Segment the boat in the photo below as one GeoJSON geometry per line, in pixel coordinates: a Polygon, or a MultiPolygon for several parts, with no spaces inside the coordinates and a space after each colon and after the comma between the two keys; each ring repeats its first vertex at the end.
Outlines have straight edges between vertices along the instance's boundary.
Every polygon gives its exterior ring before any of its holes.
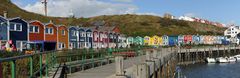
{"type": "Polygon", "coordinates": [[[236,55],[233,57],[237,59],[237,61],[240,61],[240,55],[236,55]]]}
{"type": "Polygon", "coordinates": [[[227,57],[218,57],[220,58],[216,58],[216,61],[219,63],[229,63],[229,61],[227,57]]]}
{"type": "Polygon", "coordinates": [[[208,63],[216,63],[216,59],[215,58],[211,58],[207,57],[206,60],[208,63]]]}
{"type": "Polygon", "coordinates": [[[238,60],[234,57],[229,57],[228,60],[230,62],[236,62],[238,60]]]}

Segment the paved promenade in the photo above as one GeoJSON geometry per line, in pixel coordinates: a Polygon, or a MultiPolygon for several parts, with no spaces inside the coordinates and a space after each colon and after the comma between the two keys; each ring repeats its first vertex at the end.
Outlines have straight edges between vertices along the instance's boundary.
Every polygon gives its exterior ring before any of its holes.
{"type": "MultiPolygon", "coordinates": [[[[110,64],[94,68],[83,71],[78,71],[80,72],[73,73],[70,75],[67,76],[70,78],[115,78],[116,66],[116,65],[117,64],[114,63],[110,64]]],[[[126,72],[127,77],[128,76],[132,76],[132,75],[134,72],[134,66],[145,62],[146,58],[146,55],[142,55],[144,56],[140,56],[128,59],[123,61],[124,68],[126,72]]],[[[157,57],[162,57],[167,55],[171,53],[170,51],[166,50],[161,52],[161,56],[159,56],[157,57]]]]}

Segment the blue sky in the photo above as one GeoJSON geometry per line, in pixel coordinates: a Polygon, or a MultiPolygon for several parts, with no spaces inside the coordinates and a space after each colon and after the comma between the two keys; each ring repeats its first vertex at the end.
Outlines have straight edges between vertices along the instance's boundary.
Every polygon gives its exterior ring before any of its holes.
{"type": "MultiPolygon", "coordinates": [[[[220,22],[225,23],[235,23],[239,25],[240,23],[239,19],[240,17],[240,9],[239,11],[240,5],[239,6],[240,0],[48,0],[51,1],[49,5],[50,9],[51,7],[54,9],[52,10],[56,10],[56,8],[53,8],[54,6],[57,7],[57,3],[60,6],[70,7],[65,9],[65,10],[74,8],[73,9],[74,14],[75,14],[80,17],[88,17],[100,15],[122,14],[126,13],[147,14],[159,15],[161,16],[165,13],[170,13],[178,17],[178,16],[185,15],[194,16],[220,22]],[[79,2],[79,5],[75,5],[73,4],[69,5],[65,4],[64,5],[59,1],[69,1],[73,3],[79,2]],[[96,7],[93,6],[96,5],[96,7]],[[55,5],[53,6],[50,5],[55,5]]],[[[11,0],[15,3],[24,9],[29,10],[27,11],[39,12],[39,10],[35,11],[34,10],[38,6],[40,6],[41,5],[36,3],[41,1],[39,0],[11,0]],[[35,7],[35,8],[31,8],[31,7],[35,7]]],[[[62,16],[66,16],[68,14],[66,13],[59,14],[59,12],[55,13],[53,12],[49,12],[50,15],[62,16]]]]}

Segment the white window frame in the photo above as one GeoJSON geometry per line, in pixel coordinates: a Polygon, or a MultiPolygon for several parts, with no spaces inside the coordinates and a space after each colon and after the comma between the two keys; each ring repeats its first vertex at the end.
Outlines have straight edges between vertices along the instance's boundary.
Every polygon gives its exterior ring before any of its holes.
{"type": "Polygon", "coordinates": [[[10,25],[11,28],[11,24],[14,24],[14,29],[10,29],[10,31],[22,31],[22,24],[20,23],[15,23],[11,22],[10,25]],[[20,26],[20,30],[17,30],[17,24],[21,25],[20,26]]]}
{"type": "Polygon", "coordinates": [[[75,30],[71,30],[72,32],[72,36],[76,36],[75,32],[77,32],[75,30]]]}
{"type": "Polygon", "coordinates": [[[61,35],[65,35],[65,30],[61,30],[61,35]]]}
{"type": "Polygon", "coordinates": [[[37,26],[33,26],[32,24],[29,28],[29,32],[31,33],[39,33],[39,27],[37,26]],[[38,32],[35,31],[35,28],[38,27],[38,32]],[[30,30],[31,26],[33,27],[32,31],[33,30],[32,32],[30,30]]]}
{"type": "Polygon", "coordinates": [[[51,27],[47,27],[45,30],[46,35],[47,34],[52,34],[53,36],[54,32],[54,29],[51,27]],[[52,29],[52,32],[50,33],[50,29],[52,29]],[[46,29],[47,29],[48,32],[46,32],[46,29]]]}
{"type": "Polygon", "coordinates": [[[86,37],[85,32],[81,32],[81,37],[85,37],[85,35],[86,37]]]}
{"type": "Polygon", "coordinates": [[[92,37],[91,32],[87,32],[87,36],[90,37],[92,37]]]}

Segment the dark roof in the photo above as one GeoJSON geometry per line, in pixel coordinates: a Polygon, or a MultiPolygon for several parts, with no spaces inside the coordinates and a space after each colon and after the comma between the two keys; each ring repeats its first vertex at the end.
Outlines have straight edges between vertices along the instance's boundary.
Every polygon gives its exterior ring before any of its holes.
{"type": "Polygon", "coordinates": [[[7,20],[7,19],[1,16],[0,17],[0,22],[6,22],[7,20]]]}

